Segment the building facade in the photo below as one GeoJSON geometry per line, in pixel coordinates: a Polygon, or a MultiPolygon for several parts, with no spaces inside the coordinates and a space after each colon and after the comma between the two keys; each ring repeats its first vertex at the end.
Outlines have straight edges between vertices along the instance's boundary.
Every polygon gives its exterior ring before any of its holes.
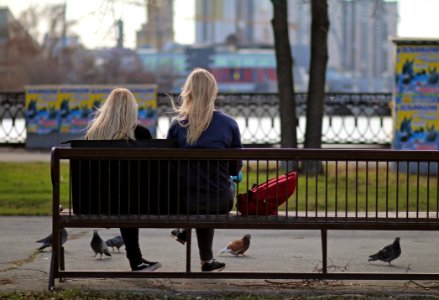
{"type": "Polygon", "coordinates": [[[160,50],[166,44],[174,41],[173,18],[173,0],[144,0],[146,3],[146,11],[147,21],[136,34],[136,48],[147,47],[152,47],[160,50]]]}
{"type": "Polygon", "coordinates": [[[271,2],[264,0],[218,0],[214,1],[196,0],[195,15],[195,19],[196,35],[195,40],[196,44],[209,44],[209,45],[226,43],[228,37],[234,35],[240,45],[264,44],[267,45],[272,45],[273,37],[270,21],[271,15],[271,2]]]}
{"type": "MultiPolygon", "coordinates": [[[[328,5],[330,24],[328,39],[329,56],[328,67],[335,74],[343,74],[345,78],[350,78],[352,82],[347,84],[346,88],[355,91],[390,91],[390,79],[392,72],[392,57],[393,49],[388,37],[397,35],[397,1],[371,0],[328,0],[328,5]]],[[[273,15],[271,2],[264,0],[218,0],[214,1],[204,0],[196,0],[195,18],[196,30],[196,44],[211,45],[225,44],[230,36],[235,37],[237,44],[257,47],[261,45],[273,45],[273,36],[271,22],[273,15]]],[[[297,67],[308,69],[309,55],[303,49],[309,51],[311,36],[311,14],[309,1],[297,0],[288,0],[289,30],[291,45],[299,49],[298,53],[293,52],[297,67]]],[[[328,80],[336,80],[334,77],[328,80]]]]}

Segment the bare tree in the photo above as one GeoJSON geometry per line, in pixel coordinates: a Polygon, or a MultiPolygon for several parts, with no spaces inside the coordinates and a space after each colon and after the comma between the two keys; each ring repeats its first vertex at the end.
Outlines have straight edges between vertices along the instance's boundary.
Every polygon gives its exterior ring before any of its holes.
{"type": "Polygon", "coordinates": [[[78,43],[64,43],[63,39],[66,35],[74,42],[74,36],[69,33],[75,21],[64,21],[65,5],[47,5],[43,6],[33,5],[21,13],[18,20],[12,19],[8,27],[10,37],[6,45],[4,59],[0,61],[0,74],[3,79],[0,83],[0,90],[22,90],[26,84],[58,84],[62,83],[80,84],[84,83],[95,84],[102,84],[106,83],[115,84],[146,83],[156,82],[152,74],[145,71],[142,63],[136,53],[127,49],[117,49],[108,50],[106,55],[98,58],[98,51],[88,50],[78,43]],[[42,40],[44,26],[47,30],[42,40]],[[43,41],[40,46],[37,40],[43,41]]]}
{"type": "Polygon", "coordinates": [[[297,122],[295,98],[293,82],[293,61],[292,57],[288,31],[288,9],[287,0],[271,0],[273,7],[273,18],[271,22],[273,28],[277,67],[276,67],[278,82],[279,104],[281,127],[281,147],[286,148],[297,148],[297,135],[296,126],[297,122]]]}
{"type": "MultiPolygon", "coordinates": [[[[311,34],[311,49],[310,72],[310,77],[308,89],[307,108],[306,113],[305,148],[321,148],[323,115],[324,111],[325,85],[326,72],[328,57],[328,45],[327,40],[329,28],[328,5],[326,0],[311,0],[311,13],[312,17],[311,34]]],[[[308,164],[308,172],[322,171],[322,166],[318,164],[308,164]]]]}
{"type": "Polygon", "coordinates": [[[38,5],[34,4],[30,4],[25,10],[20,13],[18,17],[18,21],[21,25],[28,33],[31,36],[36,40],[38,41],[39,39],[40,31],[39,27],[41,19],[40,15],[42,11],[39,9],[38,5]]]}
{"type": "Polygon", "coordinates": [[[7,32],[7,38],[2,45],[0,60],[0,75],[2,79],[0,82],[0,90],[21,90],[26,82],[26,79],[28,74],[26,69],[24,66],[35,57],[40,55],[41,49],[36,41],[31,37],[23,26],[11,15],[7,19],[7,23],[5,29],[7,32]]]}
{"type": "Polygon", "coordinates": [[[328,49],[327,40],[329,28],[328,7],[327,0],[311,0],[312,25],[311,32],[311,46],[310,77],[308,89],[307,109],[306,113],[307,119],[305,137],[305,148],[321,148],[322,124],[324,109],[325,85],[325,81],[328,56],[328,49]]]}

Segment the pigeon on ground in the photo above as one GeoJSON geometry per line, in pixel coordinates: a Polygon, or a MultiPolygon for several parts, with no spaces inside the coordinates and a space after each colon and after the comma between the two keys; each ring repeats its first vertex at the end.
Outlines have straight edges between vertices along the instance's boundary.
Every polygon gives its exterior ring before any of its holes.
{"type": "Polygon", "coordinates": [[[400,238],[398,237],[394,240],[393,244],[388,245],[379,251],[377,253],[370,256],[369,257],[368,261],[373,261],[380,260],[386,262],[390,263],[388,264],[390,265],[392,261],[399,257],[401,253],[400,242],[400,238]]]}
{"type": "Polygon", "coordinates": [[[104,254],[108,256],[112,256],[111,255],[106,244],[99,235],[96,229],[93,232],[93,237],[90,244],[92,249],[95,253],[94,257],[95,255],[95,258],[97,254],[100,254],[100,259],[102,259],[102,255],[104,254]]]}
{"type": "Polygon", "coordinates": [[[114,248],[116,247],[120,253],[120,248],[125,245],[122,236],[119,235],[112,238],[105,241],[105,242],[108,247],[112,247],[113,252],[114,252],[114,248]]]}
{"type": "Polygon", "coordinates": [[[241,255],[245,255],[243,254],[247,251],[248,247],[249,249],[251,236],[250,234],[246,234],[242,239],[231,241],[224,249],[220,250],[219,254],[224,253],[230,253],[236,256],[241,255]]]}
{"type": "MultiPolygon", "coordinates": [[[[53,240],[52,233],[51,233],[46,237],[35,242],[40,243],[43,245],[36,250],[42,250],[48,247],[51,247],[52,245],[53,240]]],[[[68,234],[65,228],[63,228],[61,235],[61,243],[62,245],[66,242],[68,238],[68,234]]]]}

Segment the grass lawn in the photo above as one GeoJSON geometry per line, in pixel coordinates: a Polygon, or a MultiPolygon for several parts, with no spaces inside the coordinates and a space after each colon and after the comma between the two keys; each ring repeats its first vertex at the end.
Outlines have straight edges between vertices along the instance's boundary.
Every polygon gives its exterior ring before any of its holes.
{"type": "MultiPolygon", "coordinates": [[[[50,173],[50,164],[45,162],[28,162],[24,163],[14,162],[0,162],[0,215],[50,215],[52,210],[52,189],[50,173]]],[[[68,169],[66,164],[63,164],[61,169],[62,179],[62,192],[65,196],[62,199],[66,199],[67,193],[68,169]]]]}
{"type": "MultiPolygon", "coordinates": [[[[287,202],[287,206],[283,205],[281,209],[316,211],[336,211],[340,212],[351,211],[382,211],[386,210],[404,212],[408,209],[410,211],[439,211],[438,181],[437,176],[420,176],[419,179],[414,175],[403,172],[397,173],[391,169],[371,168],[368,172],[362,171],[357,172],[349,166],[338,166],[337,171],[335,165],[327,165],[323,175],[306,177],[303,172],[299,172],[297,190],[287,202]]],[[[0,162],[0,215],[50,215],[52,208],[52,189],[49,163],[43,162],[22,163],[16,162],[0,162]]],[[[271,170],[262,168],[258,179],[254,169],[245,167],[243,173],[249,175],[238,185],[239,193],[244,193],[255,183],[261,183],[277,175],[271,170]]],[[[61,203],[67,208],[69,175],[67,163],[61,163],[61,203]]]]}

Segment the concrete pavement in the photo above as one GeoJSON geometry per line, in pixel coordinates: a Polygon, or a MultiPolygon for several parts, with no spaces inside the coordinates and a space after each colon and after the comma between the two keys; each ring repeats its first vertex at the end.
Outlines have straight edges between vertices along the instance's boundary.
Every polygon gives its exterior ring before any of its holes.
{"type": "Polygon", "coordinates": [[[23,147],[0,147],[0,161],[7,161],[14,162],[12,161],[22,162],[41,161],[45,161],[50,162],[50,150],[28,150],[23,147]]]}
{"type": "MultiPolygon", "coordinates": [[[[250,280],[166,279],[68,279],[63,283],[56,282],[57,289],[85,288],[95,290],[107,290],[128,291],[175,296],[207,295],[212,296],[239,294],[277,295],[286,297],[301,296],[343,295],[401,296],[420,295],[439,296],[438,282],[378,281],[346,281],[250,280]]],[[[329,271],[396,272],[436,272],[439,268],[439,258],[433,254],[438,250],[439,232],[397,232],[355,231],[330,231],[328,235],[329,241],[329,271]],[[372,263],[367,261],[368,256],[393,240],[396,235],[401,236],[402,254],[390,267],[385,263],[372,263]]],[[[229,241],[240,237],[247,233],[252,233],[251,245],[246,257],[237,257],[226,254],[217,255],[217,259],[226,263],[228,267],[222,272],[233,271],[288,271],[292,269],[298,272],[312,272],[318,270],[321,266],[320,236],[318,231],[282,231],[256,230],[249,232],[242,230],[216,230],[213,249],[219,250],[229,241]]],[[[46,236],[51,230],[51,217],[0,217],[0,292],[13,291],[43,291],[47,289],[50,254],[50,249],[41,252],[35,251],[39,245],[35,241],[46,236]]],[[[129,270],[124,248],[101,260],[94,257],[90,245],[93,229],[68,229],[69,238],[65,245],[66,263],[66,270],[129,270]]],[[[170,237],[168,229],[142,229],[140,236],[141,248],[146,259],[155,260],[162,262],[161,271],[184,271],[185,248],[170,237]]],[[[99,233],[104,240],[119,234],[118,229],[100,229],[99,233]]],[[[193,271],[199,271],[197,247],[195,242],[192,257],[193,271]]]]}

